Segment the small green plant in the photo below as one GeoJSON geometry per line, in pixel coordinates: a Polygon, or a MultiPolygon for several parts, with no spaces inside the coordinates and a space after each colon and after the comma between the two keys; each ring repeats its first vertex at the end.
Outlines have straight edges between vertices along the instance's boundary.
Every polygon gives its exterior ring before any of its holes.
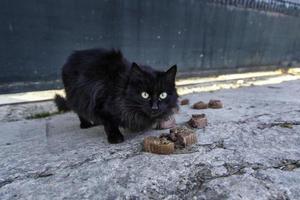
{"type": "Polygon", "coordinates": [[[292,129],[293,128],[293,124],[291,123],[286,122],[282,124],[280,124],[280,127],[284,128],[288,128],[292,129]]]}
{"type": "Polygon", "coordinates": [[[55,111],[57,112],[44,112],[33,114],[30,116],[26,117],[26,119],[37,119],[44,118],[55,115],[63,113],[64,112],[55,111]]]}

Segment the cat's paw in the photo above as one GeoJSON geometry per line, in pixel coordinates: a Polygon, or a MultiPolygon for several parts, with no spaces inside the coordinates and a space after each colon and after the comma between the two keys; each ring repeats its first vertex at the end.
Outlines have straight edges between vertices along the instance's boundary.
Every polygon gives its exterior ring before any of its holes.
{"type": "Polygon", "coordinates": [[[109,143],[112,144],[122,143],[124,140],[124,139],[123,135],[112,135],[114,136],[110,136],[107,138],[109,143]]]}
{"type": "Polygon", "coordinates": [[[93,126],[92,124],[80,123],[80,127],[81,129],[85,129],[89,128],[93,126]]]}

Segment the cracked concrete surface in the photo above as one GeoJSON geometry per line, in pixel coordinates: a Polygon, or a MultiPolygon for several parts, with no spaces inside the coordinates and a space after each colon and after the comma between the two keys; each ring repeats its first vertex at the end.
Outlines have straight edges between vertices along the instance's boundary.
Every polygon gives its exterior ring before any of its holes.
{"type": "Polygon", "coordinates": [[[79,129],[79,121],[73,113],[60,114],[41,119],[24,120],[30,114],[47,111],[54,112],[55,108],[51,102],[0,107],[0,199],[182,199],[300,199],[300,81],[291,81],[275,85],[243,88],[231,90],[222,90],[211,93],[196,93],[185,96],[193,103],[199,100],[206,101],[210,99],[221,99],[225,105],[223,109],[194,110],[187,106],[182,106],[176,117],[178,123],[185,123],[193,113],[205,113],[210,123],[205,130],[201,129],[197,130],[199,142],[192,146],[173,155],[156,155],[143,152],[141,144],[144,137],[148,135],[157,135],[168,130],[154,130],[141,133],[129,133],[125,131],[126,142],[118,145],[109,145],[106,140],[105,135],[101,126],[85,130],[79,129]]]}

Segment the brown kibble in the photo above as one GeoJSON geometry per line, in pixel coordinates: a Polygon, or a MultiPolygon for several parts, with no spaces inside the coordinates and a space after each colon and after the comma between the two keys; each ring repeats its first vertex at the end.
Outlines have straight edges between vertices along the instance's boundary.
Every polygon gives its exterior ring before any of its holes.
{"type": "Polygon", "coordinates": [[[185,146],[183,147],[196,143],[197,141],[197,137],[194,131],[191,129],[184,127],[177,127],[170,130],[170,135],[173,134],[176,136],[176,143],[180,145],[181,146],[185,146]]]}
{"type": "Polygon", "coordinates": [[[208,104],[208,106],[209,108],[218,109],[223,107],[223,105],[221,101],[219,100],[210,100],[208,104]]]}
{"type": "Polygon", "coordinates": [[[160,138],[167,138],[165,139],[169,140],[173,142],[176,142],[177,138],[175,134],[176,133],[172,133],[166,134],[168,133],[164,133],[160,135],[160,138]]]}
{"type": "Polygon", "coordinates": [[[180,104],[183,105],[188,105],[189,103],[189,99],[184,99],[182,100],[181,100],[180,104]]]}
{"type": "Polygon", "coordinates": [[[188,145],[195,144],[197,142],[197,138],[195,133],[185,132],[183,132],[177,135],[177,137],[178,143],[185,147],[186,146],[190,146],[188,145]]]}
{"type": "Polygon", "coordinates": [[[197,109],[204,109],[208,108],[208,104],[205,103],[201,101],[200,101],[196,103],[195,103],[192,108],[197,109]]]}
{"type": "Polygon", "coordinates": [[[160,138],[153,136],[149,136],[144,139],[144,147],[145,151],[158,154],[169,154],[173,153],[175,149],[174,148],[174,143],[170,141],[165,138],[160,138]]]}
{"type": "Polygon", "coordinates": [[[175,149],[176,148],[180,148],[184,147],[197,143],[197,137],[196,133],[192,129],[185,127],[178,127],[170,129],[170,134],[168,134],[164,133],[160,135],[160,137],[153,136],[149,136],[145,138],[143,142],[145,152],[149,152],[159,154],[170,154],[174,153],[175,149]]]}
{"type": "Polygon", "coordinates": [[[188,122],[189,125],[194,128],[205,128],[203,127],[207,126],[207,119],[205,115],[206,114],[196,114],[192,115],[192,117],[188,122]]]}

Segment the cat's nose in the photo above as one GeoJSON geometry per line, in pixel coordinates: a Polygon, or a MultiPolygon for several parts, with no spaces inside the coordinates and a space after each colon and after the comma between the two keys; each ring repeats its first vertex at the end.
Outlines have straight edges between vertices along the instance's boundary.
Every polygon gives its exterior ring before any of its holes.
{"type": "Polygon", "coordinates": [[[151,109],[152,107],[152,111],[157,111],[159,109],[157,103],[158,102],[155,102],[153,103],[151,109]]]}

